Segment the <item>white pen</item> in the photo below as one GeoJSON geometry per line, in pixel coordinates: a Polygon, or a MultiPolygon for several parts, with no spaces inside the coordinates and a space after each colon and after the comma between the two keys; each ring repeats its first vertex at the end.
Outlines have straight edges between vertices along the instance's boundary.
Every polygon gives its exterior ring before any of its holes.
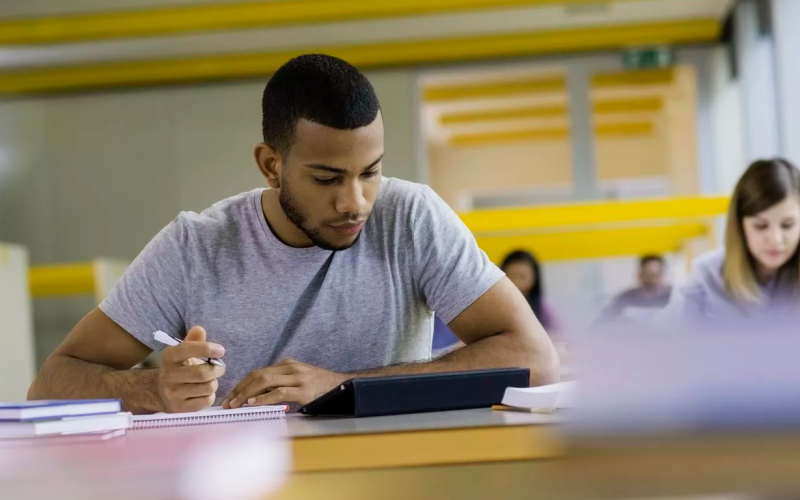
{"type": "MultiPolygon", "coordinates": [[[[184,342],[180,339],[176,338],[160,330],[153,333],[154,339],[159,342],[168,346],[176,346],[184,342]]],[[[226,366],[224,362],[216,358],[205,358],[202,360],[215,366],[224,367],[226,366]]]]}

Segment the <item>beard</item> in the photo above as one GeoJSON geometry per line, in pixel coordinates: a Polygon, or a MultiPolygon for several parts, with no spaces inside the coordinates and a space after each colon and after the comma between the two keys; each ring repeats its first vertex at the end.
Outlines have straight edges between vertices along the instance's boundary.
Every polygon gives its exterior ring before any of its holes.
{"type": "Polygon", "coordinates": [[[327,240],[320,234],[320,230],[311,226],[308,222],[308,217],[296,202],[295,198],[291,194],[285,179],[282,179],[281,186],[279,190],[279,203],[284,212],[289,220],[309,238],[314,245],[325,250],[333,251],[344,250],[354,245],[359,239],[361,235],[360,232],[352,242],[344,245],[337,245],[327,240]]]}

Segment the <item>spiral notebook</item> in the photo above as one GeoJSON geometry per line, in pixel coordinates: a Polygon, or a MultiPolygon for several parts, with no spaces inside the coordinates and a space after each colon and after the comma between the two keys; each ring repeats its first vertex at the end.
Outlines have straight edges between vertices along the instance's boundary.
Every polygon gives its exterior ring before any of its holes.
{"type": "Polygon", "coordinates": [[[173,427],[242,422],[277,419],[284,418],[288,406],[282,405],[280,406],[263,406],[243,407],[236,409],[224,409],[218,406],[197,412],[185,413],[160,413],[149,415],[137,415],[133,417],[133,430],[166,427],[173,427]]]}

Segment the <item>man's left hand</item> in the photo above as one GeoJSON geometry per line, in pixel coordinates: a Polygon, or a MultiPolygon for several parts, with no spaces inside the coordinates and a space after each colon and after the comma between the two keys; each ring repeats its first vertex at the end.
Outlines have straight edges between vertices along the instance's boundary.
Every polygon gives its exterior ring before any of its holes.
{"type": "Polygon", "coordinates": [[[221,405],[225,408],[237,408],[246,404],[252,406],[278,404],[284,402],[295,402],[302,405],[310,402],[347,380],[349,376],[309,365],[292,359],[288,359],[271,366],[253,371],[242,380],[225,399],[221,405]]]}

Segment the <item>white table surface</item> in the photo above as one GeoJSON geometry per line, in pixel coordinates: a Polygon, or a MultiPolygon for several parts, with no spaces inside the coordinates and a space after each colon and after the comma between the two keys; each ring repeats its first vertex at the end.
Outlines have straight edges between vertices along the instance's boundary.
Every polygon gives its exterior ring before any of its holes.
{"type": "Polygon", "coordinates": [[[456,429],[463,428],[512,426],[557,424],[561,419],[557,413],[545,414],[503,411],[494,411],[490,409],[475,409],[469,410],[423,413],[377,417],[353,418],[340,418],[308,416],[297,414],[288,414],[285,420],[289,438],[295,438],[376,433],[456,429]]]}

